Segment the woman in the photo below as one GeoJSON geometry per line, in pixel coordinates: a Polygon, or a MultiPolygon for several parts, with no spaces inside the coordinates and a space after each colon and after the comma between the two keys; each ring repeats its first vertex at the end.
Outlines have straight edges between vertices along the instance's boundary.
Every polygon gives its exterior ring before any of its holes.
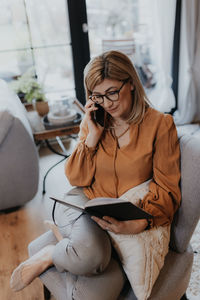
{"type": "Polygon", "coordinates": [[[176,130],[172,117],[161,113],[150,107],[149,103],[135,69],[127,56],[117,51],[109,51],[93,59],[85,68],[84,78],[87,101],[85,107],[85,116],[81,124],[78,144],[66,163],[65,172],[71,185],[80,187],[68,193],[67,197],[77,197],[85,201],[97,197],[119,197],[127,191],[143,182],[153,178],[149,187],[149,191],[140,204],[143,209],[155,217],[148,221],[146,219],[125,221],[119,221],[106,215],[103,219],[81,215],[69,209],[65,211],[65,219],[74,222],[70,229],[61,228],[59,232],[53,229],[58,240],[51,238],[51,245],[43,248],[28,260],[20,265],[14,272],[11,279],[11,286],[16,290],[23,288],[50,266],[54,264],[60,272],[64,270],[80,276],[97,274],[95,278],[95,284],[91,287],[88,279],[86,295],[79,290],[80,299],[98,298],[98,294],[101,290],[100,299],[117,299],[124,282],[123,273],[118,261],[112,257],[111,252],[110,241],[106,231],[123,234],[137,234],[149,228],[156,226],[166,226],[172,222],[173,216],[179,205],[181,196],[179,187],[180,175],[179,165],[180,153],[176,130]],[[104,126],[99,125],[95,120],[95,113],[100,110],[99,106],[104,109],[104,126]],[[112,290],[113,282],[117,288],[112,290]],[[103,289],[107,292],[102,295],[103,289]],[[90,294],[92,289],[95,294],[90,294]]]}

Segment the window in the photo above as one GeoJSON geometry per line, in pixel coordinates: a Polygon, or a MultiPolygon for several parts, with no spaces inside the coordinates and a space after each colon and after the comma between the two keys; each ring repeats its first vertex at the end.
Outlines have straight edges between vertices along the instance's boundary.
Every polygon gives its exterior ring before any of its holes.
{"type": "MultiPolygon", "coordinates": [[[[105,50],[116,49],[120,50],[128,55],[135,65],[148,97],[155,107],[161,111],[168,112],[176,108],[174,104],[175,100],[171,86],[172,80],[171,76],[172,72],[171,67],[176,1],[140,0],[75,0],[0,0],[0,34],[1,38],[0,49],[0,77],[9,81],[14,77],[22,74],[33,65],[39,80],[44,83],[45,91],[51,94],[55,93],[63,95],[76,96],[84,105],[85,97],[83,83],[83,70],[90,57],[94,57],[105,50]]],[[[176,80],[174,90],[178,86],[176,80]]]]}
{"type": "Polygon", "coordinates": [[[97,1],[99,0],[86,0],[88,18],[89,36],[91,57],[92,57],[104,51],[112,49],[117,49],[127,54],[133,61],[142,82],[147,91],[153,88],[156,83],[154,73],[155,75],[155,68],[151,54],[153,45],[152,40],[152,26],[149,26],[152,17],[148,8],[147,2],[150,0],[126,0],[122,1],[110,0],[109,1],[105,0],[97,1]]]}
{"type": "Polygon", "coordinates": [[[74,86],[73,69],[70,34],[67,7],[67,1],[65,0],[12,0],[1,0],[0,5],[0,34],[1,38],[0,49],[0,77],[8,81],[23,74],[29,68],[34,67],[39,81],[44,84],[45,91],[50,94],[59,93],[74,96],[75,94],[74,86]]]}

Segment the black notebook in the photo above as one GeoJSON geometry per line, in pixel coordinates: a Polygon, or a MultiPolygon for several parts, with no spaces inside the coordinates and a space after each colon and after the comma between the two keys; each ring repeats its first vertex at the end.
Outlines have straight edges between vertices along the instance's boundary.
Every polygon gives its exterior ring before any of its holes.
{"type": "Polygon", "coordinates": [[[62,200],[52,197],[49,198],[53,200],[63,204],[80,211],[80,210],[91,215],[92,216],[96,216],[100,218],[104,216],[109,216],[115,218],[120,221],[130,220],[137,219],[148,219],[153,218],[153,216],[142,209],[140,208],[128,201],[124,201],[123,199],[115,198],[95,198],[86,202],[84,206],[70,201],[69,203],[67,200],[62,200]]]}

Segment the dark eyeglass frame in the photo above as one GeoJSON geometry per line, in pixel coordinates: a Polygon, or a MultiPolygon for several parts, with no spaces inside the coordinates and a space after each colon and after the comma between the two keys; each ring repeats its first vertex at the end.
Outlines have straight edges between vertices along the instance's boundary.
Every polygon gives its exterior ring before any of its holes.
{"type": "Polygon", "coordinates": [[[123,87],[129,80],[129,78],[128,78],[124,80],[120,88],[117,90],[111,91],[117,93],[117,99],[115,100],[110,99],[108,95],[109,92],[105,94],[101,95],[100,94],[94,95],[90,95],[89,98],[91,100],[95,103],[102,104],[104,103],[104,97],[106,97],[109,101],[114,102],[118,101],[119,100],[119,96],[120,92],[123,87]],[[93,100],[93,96],[94,97],[97,96],[102,99],[101,101],[97,101],[93,100]]]}

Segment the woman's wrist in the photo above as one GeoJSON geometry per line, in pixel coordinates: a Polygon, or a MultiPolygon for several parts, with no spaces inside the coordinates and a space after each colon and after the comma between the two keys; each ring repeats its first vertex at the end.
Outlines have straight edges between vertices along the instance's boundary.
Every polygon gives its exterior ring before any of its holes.
{"type": "Polygon", "coordinates": [[[99,139],[98,139],[95,137],[89,134],[88,133],[87,139],[86,137],[85,143],[88,148],[95,148],[97,146],[99,139]]]}
{"type": "Polygon", "coordinates": [[[147,228],[148,224],[148,221],[145,219],[142,219],[138,220],[138,233],[143,231],[147,228]]]}
{"type": "Polygon", "coordinates": [[[137,234],[142,232],[145,231],[145,230],[148,225],[148,221],[145,219],[136,219],[138,220],[123,221],[121,222],[125,224],[124,225],[122,228],[122,230],[117,233],[126,234],[137,234]]]}

